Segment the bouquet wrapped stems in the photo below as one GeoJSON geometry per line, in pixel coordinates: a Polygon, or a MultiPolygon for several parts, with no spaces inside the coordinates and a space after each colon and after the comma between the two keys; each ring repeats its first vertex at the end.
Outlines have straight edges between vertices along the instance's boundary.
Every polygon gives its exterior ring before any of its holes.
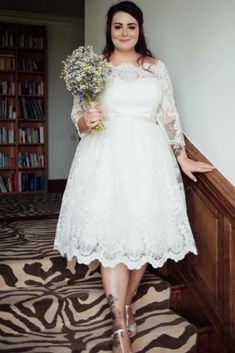
{"type": "MultiPolygon", "coordinates": [[[[98,103],[96,100],[88,98],[89,99],[85,99],[84,102],[85,103],[84,106],[85,110],[89,110],[94,109],[97,107],[98,103]]],[[[92,132],[99,132],[104,130],[105,128],[104,124],[101,120],[93,129],[92,127],[92,132]]]]}

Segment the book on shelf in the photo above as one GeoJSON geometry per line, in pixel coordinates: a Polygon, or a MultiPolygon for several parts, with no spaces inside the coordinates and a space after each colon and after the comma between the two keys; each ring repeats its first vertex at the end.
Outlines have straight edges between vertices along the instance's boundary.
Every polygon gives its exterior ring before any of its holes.
{"type": "Polygon", "coordinates": [[[5,97],[0,97],[0,119],[16,119],[16,109],[15,105],[12,104],[13,100],[10,99],[5,97]]]}
{"type": "Polygon", "coordinates": [[[0,84],[0,94],[7,95],[14,95],[15,93],[15,82],[13,81],[1,81],[0,84]]]}
{"type": "Polygon", "coordinates": [[[1,38],[1,44],[0,42],[1,47],[8,47],[13,48],[15,45],[15,35],[14,33],[7,30],[6,29],[3,33],[2,31],[1,38]]]}
{"type": "Polygon", "coordinates": [[[8,156],[10,155],[4,152],[0,152],[0,168],[14,168],[14,157],[10,156],[8,156]]]}
{"type": "Polygon", "coordinates": [[[13,129],[8,129],[4,127],[0,127],[0,144],[11,144],[15,143],[15,130],[13,129]]]}
{"type": "Polygon", "coordinates": [[[42,152],[41,154],[33,153],[19,152],[19,167],[22,168],[31,168],[44,167],[44,155],[42,152]]]}
{"type": "Polygon", "coordinates": [[[14,55],[8,54],[6,54],[0,53],[0,71],[15,71],[15,59],[14,55]]]}
{"type": "Polygon", "coordinates": [[[44,191],[45,189],[46,184],[45,183],[45,176],[46,175],[42,174],[38,176],[34,173],[27,173],[19,172],[19,191],[22,192],[29,192],[34,191],[32,192],[39,191],[44,191]]]}
{"type": "Polygon", "coordinates": [[[21,117],[22,119],[26,119],[41,120],[44,118],[44,115],[42,106],[41,101],[37,99],[31,98],[20,97],[19,100],[20,98],[21,117]]]}
{"type": "Polygon", "coordinates": [[[43,70],[43,64],[42,60],[34,60],[26,58],[20,58],[18,62],[18,70],[24,72],[42,72],[43,70]]]}
{"type": "Polygon", "coordinates": [[[19,46],[20,48],[29,49],[43,49],[43,37],[34,35],[30,35],[25,33],[23,33],[20,35],[19,42],[19,46]]]}
{"type": "Polygon", "coordinates": [[[38,128],[33,128],[21,127],[19,130],[19,143],[30,144],[43,144],[44,142],[44,127],[42,126],[38,128]]]}
{"type": "Polygon", "coordinates": [[[39,133],[40,139],[40,143],[44,143],[45,142],[44,139],[44,127],[42,126],[40,127],[39,128],[39,133]]]}
{"type": "Polygon", "coordinates": [[[9,192],[11,187],[9,181],[10,178],[8,177],[0,176],[0,192],[9,192]]]}
{"type": "Polygon", "coordinates": [[[19,82],[18,85],[18,94],[23,95],[34,95],[43,96],[44,92],[43,86],[43,82],[42,81],[40,82],[28,80],[23,81],[25,82],[19,82]]]}
{"type": "Polygon", "coordinates": [[[31,105],[34,112],[34,115],[40,118],[41,119],[42,119],[44,115],[43,112],[42,106],[40,101],[36,99],[31,99],[30,101],[29,99],[30,107],[31,105]]]}
{"type": "Polygon", "coordinates": [[[16,177],[15,173],[13,173],[9,176],[6,176],[0,175],[0,192],[2,193],[11,192],[15,192],[16,190],[16,177]]]}

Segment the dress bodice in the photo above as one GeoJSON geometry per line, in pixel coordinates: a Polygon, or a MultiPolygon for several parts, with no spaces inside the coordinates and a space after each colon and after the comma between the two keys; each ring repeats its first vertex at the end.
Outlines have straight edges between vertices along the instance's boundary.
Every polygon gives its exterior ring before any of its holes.
{"type": "Polygon", "coordinates": [[[137,118],[155,121],[158,106],[161,100],[162,92],[162,82],[153,71],[148,70],[147,65],[137,67],[130,63],[123,63],[115,67],[114,65],[108,64],[111,70],[111,73],[106,85],[105,89],[99,97],[99,102],[102,107],[104,120],[118,119],[123,118],[137,118]]]}

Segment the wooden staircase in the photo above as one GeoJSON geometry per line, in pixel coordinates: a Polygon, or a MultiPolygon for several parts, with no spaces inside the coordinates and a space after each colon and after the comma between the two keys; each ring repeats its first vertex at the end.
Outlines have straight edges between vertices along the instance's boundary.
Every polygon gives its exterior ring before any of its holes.
{"type": "Polygon", "coordinates": [[[170,283],[171,287],[170,308],[184,318],[190,322],[197,328],[197,332],[196,353],[213,353],[210,349],[210,342],[212,331],[212,327],[207,317],[202,313],[201,307],[196,313],[192,310],[194,298],[189,294],[187,289],[184,283],[177,276],[171,277],[173,276],[167,276],[161,275],[161,278],[165,279],[170,283]],[[186,305],[186,301],[190,300],[190,306],[186,305]]]}

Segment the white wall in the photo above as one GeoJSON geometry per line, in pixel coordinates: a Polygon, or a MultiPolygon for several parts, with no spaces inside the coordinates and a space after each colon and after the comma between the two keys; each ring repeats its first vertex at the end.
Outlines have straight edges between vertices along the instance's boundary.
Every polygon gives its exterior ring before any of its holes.
{"type": "MultiPolygon", "coordinates": [[[[212,0],[140,0],[135,2],[143,9],[145,21],[145,32],[149,46],[155,55],[161,58],[167,65],[172,77],[177,105],[180,114],[184,132],[191,141],[220,171],[227,179],[235,185],[235,161],[232,153],[235,149],[235,124],[234,113],[235,89],[235,1],[231,0],[216,1],[212,0]]],[[[96,51],[101,51],[104,45],[105,17],[107,10],[115,1],[109,0],[85,0],[85,43],[94,45],[96,51]]]]}
{"type": "Polygon", "coordinates": [[[37,14],[8,11],[1,10],[0,21],[20,23],[28,23],[36,25],[46,25],[48,32],[48,122],[49,173],[49,179],[62,179],[67,178],[74,152],[78,142],[77,134],[72,124],[70,117],[72,106],[72,98],[71,94],[67,92],[63,81],[60,77],[61,67],[61,61],[74,49],[83,44],[84,25],[82,21],[76,18],[58,17],[37,14]]]}

